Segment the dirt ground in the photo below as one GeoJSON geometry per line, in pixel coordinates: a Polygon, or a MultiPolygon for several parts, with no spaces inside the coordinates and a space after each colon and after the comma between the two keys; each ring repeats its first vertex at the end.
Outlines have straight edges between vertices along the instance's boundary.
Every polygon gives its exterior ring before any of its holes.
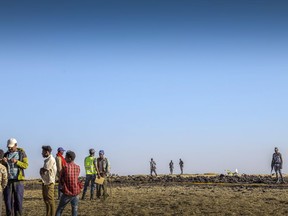
{"type": "MultiPolygon", "coordinates": [[[[122,185],[112,184],[108,191],[110,195],[106,200],[88,200],[80,200],[78,215],[83,216],[93,215],[97,216],[106,215],[262,215],[288,215],[288,184],[251,184],[203,183],[176,182],[169,184],[165,184],[161,183],[157,184],[129,185],[122,185]]],[[[45,215],[45,209],[41,191],[41,183],[37,182],[31,183],[25,182],[26,186],[24,198],[24,215],[31,216],[38,216],[45,215]]],[[[71,215],[71,208],[69,204],[64,211],[63,215],[71,215]]]]}

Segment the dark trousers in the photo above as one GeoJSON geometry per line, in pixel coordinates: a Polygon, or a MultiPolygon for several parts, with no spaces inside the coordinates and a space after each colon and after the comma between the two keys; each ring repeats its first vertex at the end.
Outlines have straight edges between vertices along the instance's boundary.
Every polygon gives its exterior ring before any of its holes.
{"type": "Polygon", "coordinates": [[[157,177],[156,169],[150,169],[150,174],[152,177],[153,171],[157,177]]]}
{"type": "Polygon", "coordinates": [[[100,198],[103,194],[104,199],[105,198],[108,196],[107,191],[107,180],[105,176],[105,179],[103,183],[104,184],[96,184],[96,194],[97,198],[100,198]]]}
{"type": "Polygon", "coordinates": [[[62,195],[59,202],[56,213],[56,216],[61,216],[64,210],[64,209],[68,203],[71,203],[72,211],[72,216],[77,216],[78,214],[78,207],[79,197],[78,195],[74,196],[70,196],[63,194],[62,195]]]}
{"type": "Polygon", "coordinates": [[[86,193],[88,187],[91,183],[90,194],[92,195],[94,190],[95,184],[95,182],[96,174],[87,174],[85,179],[84,190],[83,188],[83,193],[86,193]]]}
{"type": "Polygon", "coordinates": [[[59,201],[62,195],[61,188],[61,185],[59,181],[57,188],[58,192],[58,198],[57,198],[59,201]]]}
{"type": "Polygon", "coordinates": [[[24,186],[22,182],[21,181],[9,180],[7,185],[5,189],[4,190],[4,198],[6,210],[6,216],[10,216],[14,215],[15,216],[22,215],[22,208],[24,192],[24,186]]]}

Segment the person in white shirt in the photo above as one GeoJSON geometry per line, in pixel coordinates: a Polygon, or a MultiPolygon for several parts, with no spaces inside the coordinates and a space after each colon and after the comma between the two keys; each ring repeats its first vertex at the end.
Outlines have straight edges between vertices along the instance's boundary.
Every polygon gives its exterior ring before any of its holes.
{"type": "Polygon", "coordinates": [[[42,181],[42,193],[43,197],[46,207],[46,216],[54,216],[56,208],[55,204],[54,193],[55,181],[57,170],[56,162],[55,159],[51,153],[53,149],[49,146],[42,146],[42,156],[45,158],[43,167],[40,170],[40,174],[42,181]]]}

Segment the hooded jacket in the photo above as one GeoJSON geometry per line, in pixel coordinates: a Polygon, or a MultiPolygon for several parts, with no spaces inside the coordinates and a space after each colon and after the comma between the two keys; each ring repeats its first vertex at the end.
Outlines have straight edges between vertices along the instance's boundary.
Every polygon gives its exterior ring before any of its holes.
{"type": "MultiPolygon", "coordinates": [[[[18,167],[17,180],[21,180],[20,181],[25,179],[25,176],[24,169],[28,168],[28,159],[26,154],[24,150],[25,149],[19,148],[17,148],[16,153],[17,151],[19,155],[19,159],[16,163],[16,164],[18,167]]],[[[9,153],[9,151],[8,151],[4,154],[4,158],[5,156],[6,158],[9,153]]],[[[6,166],[7,168],[7,163],[6,166]]]]}

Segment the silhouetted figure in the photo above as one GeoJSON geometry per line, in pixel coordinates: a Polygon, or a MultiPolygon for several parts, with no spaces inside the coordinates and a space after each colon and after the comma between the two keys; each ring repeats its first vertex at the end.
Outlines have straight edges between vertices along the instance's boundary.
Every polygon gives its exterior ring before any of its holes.
{"type": "Polygon", "coordinates": [[[150,174],[152,177],[153,171],[157,177],[156,168],[156,162],[152,159],[154,158],[151,158],[150,165],[150,174]]]}
{"type": "Polygon", "coordinates": [[[172,160],[171,160],[169,164],[170,174],[172,175],[173,174],[174,164],[172,160]]]}
{"type": "Polygon", "coordinates": [[[183,174],[183,171],[184,163],[180,158],[179,162],[180,170],[181,170],[181,174],[183,174]]]}
{"type": "Polygon", "coordinates": [[[274,168],[274,172],[275,170],[277,180],[276,183],[280,183],[280,180],[283,184],[284,182],[281,170],[283,165],[283,161],[282,156],[277,147],[275,147],[275,153],[273,153],[271,165],[271,173],[274,168]],[[279,177],[280,175],[280,179],[279,177]]]}

